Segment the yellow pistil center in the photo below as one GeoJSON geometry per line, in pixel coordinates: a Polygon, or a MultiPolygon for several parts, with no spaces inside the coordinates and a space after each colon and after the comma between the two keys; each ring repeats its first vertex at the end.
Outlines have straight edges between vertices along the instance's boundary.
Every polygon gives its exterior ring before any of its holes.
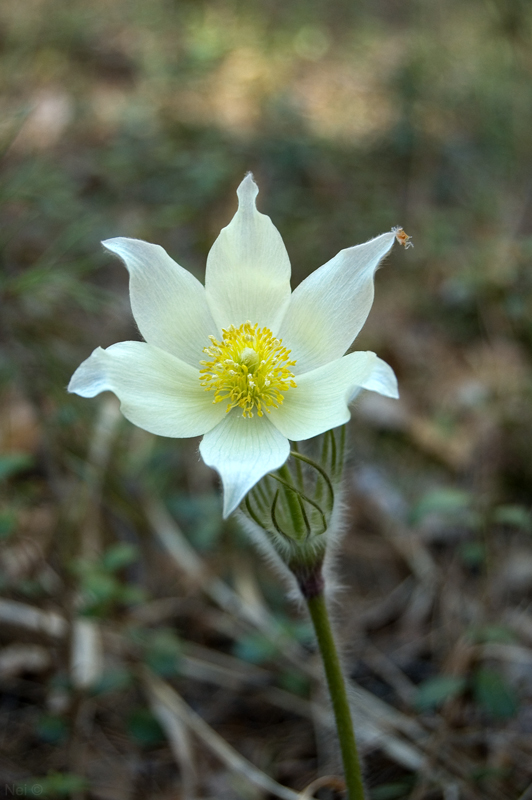
{"type": "Polygon", "coordinates": [[[284,399],[284,393],[291,387],[296,387],[293,373],[288,369],[296,364],[295,360],[289,361],[290,351],[283,347],[282,340],[275,338],[270,330],[248,321],[236,328],[232,325],[226,330],[222,329],[223,339],[220,343],[214,336],[210,336],[211,346],[203,349],[211,360],[201,360],[200,381],[206,391],[215,391],[214,403],[227,401],[227,412],[236,407],[242,408],[242,417],[251,418],[255,410],[259,416],[263,416],[264,409],[270,414],[270,407],[278,408],[284,399]]]}

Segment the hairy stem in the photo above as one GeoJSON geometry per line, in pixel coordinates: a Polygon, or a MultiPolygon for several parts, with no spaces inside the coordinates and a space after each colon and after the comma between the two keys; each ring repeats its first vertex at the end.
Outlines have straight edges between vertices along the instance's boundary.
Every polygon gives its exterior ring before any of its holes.
{"type": "Polygon", "coordinates": [[[360,764],[347,694],[345,681],[332,632],[322,587],[322,581],[313,581],[308,587],[309,591],[305,594],[305,586],[301,587],[303,591],[314,627],[323,663],[334,712],[341,751],[349,800],[365,800],[365,795],[360,764]]]}

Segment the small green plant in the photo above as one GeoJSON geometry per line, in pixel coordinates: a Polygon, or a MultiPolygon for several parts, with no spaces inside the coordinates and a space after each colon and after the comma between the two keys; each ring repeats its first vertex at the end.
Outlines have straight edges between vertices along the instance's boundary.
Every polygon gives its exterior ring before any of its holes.
{"type": "Polygon", "coordinates": [[[457,696],[463,692],[467,684],[466,678],[456,676],[451,676],[441,675],[424,681],[418,688],[418,692],[415,699],[415,705],[421,711],[436,710],[448,700],[457,696]]]}
{"type": "Polygon", "coordinates": [[[21,793],[27,794],[31,797],[41,797],[53,799],[68,798],[75,794],[83,791],[87,789],[89,784],[86,779],[79,775],[73,773],[52,771],[43,777],[19,783],[21,793]]]}
{"type": "Polygon", "coordinates": [[[145,594],[142,589],[124,582],[118,574],[123,569],[136,561],[138,557],[138,551],[135,546],[121,543],[107,549],[98,561],[80,559],[75,563],[73,568],[79,580],[82,597],[81,614],[90,617],[105,617],[112,613],[117,607],[134,605],[145,600],[145,594]]]}

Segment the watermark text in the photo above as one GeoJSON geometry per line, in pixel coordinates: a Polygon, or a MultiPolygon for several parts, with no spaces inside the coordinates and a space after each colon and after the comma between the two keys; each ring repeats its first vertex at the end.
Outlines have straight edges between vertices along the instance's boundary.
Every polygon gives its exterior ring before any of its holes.
{"type": "Polygon", "coordinates": [[[36,797],[42,795],[43,791],[43,785],[36,783],[30,783],[26,784],[18,783],[13,783],[9,784],[4,784],[5,798],[14,797],[36,797]]]}

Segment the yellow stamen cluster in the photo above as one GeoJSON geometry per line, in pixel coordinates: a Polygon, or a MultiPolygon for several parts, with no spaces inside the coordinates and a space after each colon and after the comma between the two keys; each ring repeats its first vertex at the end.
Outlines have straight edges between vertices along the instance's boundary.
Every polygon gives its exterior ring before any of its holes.
{"type": "Polygon", "coordinates": [[[203,349],[211,360],[201,360],[200,380],[206,391],[215,390],[214,403],[228,401],[227,412],[236,407],[242,408],[244,418],[251,418],[255,410],[259,416],[263,416],[263,411],[270,413],[269,405],[277,409],[284,399],[282,392],[286,392],[290,387],[296,387],[293,374],[289,368],[295,365],[296,361],[289,361],[290,351],[283,347],[282,341],[274,337],[270,330],[247,321],[237,328],[231,325],[227,330],[223,329],[223,342],[217,341],[214,336],[210,336],[211,346],[203,349]]]}

